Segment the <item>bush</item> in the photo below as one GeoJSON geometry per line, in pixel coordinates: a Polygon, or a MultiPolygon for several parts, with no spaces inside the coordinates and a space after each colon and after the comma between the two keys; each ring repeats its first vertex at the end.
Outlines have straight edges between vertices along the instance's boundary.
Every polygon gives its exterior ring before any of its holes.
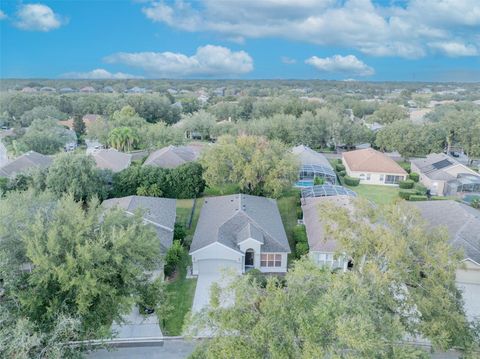
{"type": "Polygon", "coordinates": [[[174,241],[172,245],[168,250],[166,254],[165,259],[164,273],[167,277],[171,276],[174,272],[178,265],[186,254],[185,250],[180,243],[180,241],[174,241]]]}
{"type": "Polygon", "coordinates": [[[427,189],[423,184],[419,183],[415,183],[414,185],[414,189],[415,189],[417,195],[426,195],[427,193],[427,189]]]}
{"type": "Polygon", "coordinates": [[[346,175],[346,171],[344,170],[340,171],[339,170],[338,175],[341,177],[345,177],[346,175]]]}
{"type": "Polygon", "coordinates": [[[314,185],[321,185],[325,184],[325,179],[321,177],[315,177],[314,180],[314,185]]]}
{"type": "Polygon", "coordinates": [[[413,172],[408,175],[408,177],[409,179],[415,182],[419,182],[420,176],[418,173],[414,172],[413,172]]]}
{"type": "Polygon", "coordinates": [[[361,179],[348,176],[345,176],[344,179],[344,183],[349,186],[358,186],[360,182],[360,180],[361,179]]]}
{"type": "Polygon", "coordinates": [[[401,189],[399,192],[399,196],[404,199],[409,200],[410,196],[415,195],[416,195],[416,191],[412,189],[401,189]]]}
{"type": "Polygon", "coordinates": [[[335,168],[337,172],[338,171],[342,171],[345,170],[345,166],[342,164],[336,164],[335,168]]]}
{"type": "Polygon", "coordinates": [[[267,281],[265,275],[260,270],[256,269],[253,269],[249,271],[248,270],[247,275],[248,277],[251,282],[256,281],[260,287],[265,288],[267,283],[267,281]]]}
{"type": "Polygon", "coordinates": [[[480,209],[480,198],[476,198],[472,200],[471,205],[473,208],[480,209]]]}
{"type": "Polygon", "coordinates": [[[303,217],[303,212],[301,207],[296,207],[296,211],[297,219],[302,219],[303,217]]]}
{"type": "Polygon", "coordinates": [[[428,199],[429,198],[425,195],[418,195],[412,194],[414,195],[410,195],[408,199],[410,201],[424,201],[428,199]]]}
{"type": "Polygon", "coordinates": [[[399,182],[399,187],[402,189],[412,189],[414,185],[414,181],[409,179],[405,180],[403,180],[399,182]]]}
{"type": "Polygon", "coordinates": [[[301,242],[299,243],[298,244],[297,242],[295,251],[296,253],[296,257],[299,258],[303,256],[308,253],[309,248],[307,243],[301,242]]]}
{"type": "Polygon", "coordinates": [[[410,162],[402,162],[398,164],[401,166],[399,167],[401,167],[408,173],[410,173],[411,169],[411,165],[410,162]]]}

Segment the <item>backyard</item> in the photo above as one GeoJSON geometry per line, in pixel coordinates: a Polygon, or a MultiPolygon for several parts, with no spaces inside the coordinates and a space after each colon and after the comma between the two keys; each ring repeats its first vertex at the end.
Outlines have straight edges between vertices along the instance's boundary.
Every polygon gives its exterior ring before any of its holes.
{"type": "Polygon", "coordinates": [[[399,188],[395,186],[371,185],[361,184],[357,186],[349,186],[345,185],[345,187],[350,189],[357,193],[358,196],[366,198],[371,201],[379,205],[386,204],[390,204],[395,202],[399,198],[398,194],[399,188]]]}

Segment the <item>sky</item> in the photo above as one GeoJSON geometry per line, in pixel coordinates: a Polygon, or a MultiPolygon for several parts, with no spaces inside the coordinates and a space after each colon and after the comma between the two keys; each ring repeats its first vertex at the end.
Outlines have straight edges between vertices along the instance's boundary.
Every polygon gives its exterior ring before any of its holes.
{"type": "Polygon", "coordinates": [[[0,4],[0,78],[81,78],[94,79],[155,78],[296,79],[312,79],[382,81],[480,81],[480,0],[205,0],[74,0],[40,1],[2,0],[0,4]]]}

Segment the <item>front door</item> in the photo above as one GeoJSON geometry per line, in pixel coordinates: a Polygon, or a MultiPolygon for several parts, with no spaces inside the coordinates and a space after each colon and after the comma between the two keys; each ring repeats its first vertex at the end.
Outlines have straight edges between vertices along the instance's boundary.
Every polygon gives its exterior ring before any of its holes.
{"type": "Polygon", "coordinates": [[[245,254],[245,266],[246,268],[249,267],[251,268],[254,267],[254,253],[253,249],[248,249],[245,254]]]}

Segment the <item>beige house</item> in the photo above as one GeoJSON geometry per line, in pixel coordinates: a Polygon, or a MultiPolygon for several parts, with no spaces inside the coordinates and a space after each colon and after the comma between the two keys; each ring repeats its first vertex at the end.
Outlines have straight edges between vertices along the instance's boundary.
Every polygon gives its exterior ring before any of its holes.
{"type": "Polygon", "coordinates": [[[407,172],[392,159],[383,153],[370,148],[346,152],[342,153],[342,161],[346,169],[346,172],[348,176],[360,179],[360,183],[364,184],[381,185],[398,185],[399,181],[407,179],[407,172]]]}
{"type": "Polygon", "coordinates": [[[480,192],[480,174],[460,163],[453,158],[442,153],[437,154],[431,154],[424,158],[411,161],[411,171],[420,174],[420,182],[427,187],[432,195],[446,196],[466,192],[480,192]]]}

